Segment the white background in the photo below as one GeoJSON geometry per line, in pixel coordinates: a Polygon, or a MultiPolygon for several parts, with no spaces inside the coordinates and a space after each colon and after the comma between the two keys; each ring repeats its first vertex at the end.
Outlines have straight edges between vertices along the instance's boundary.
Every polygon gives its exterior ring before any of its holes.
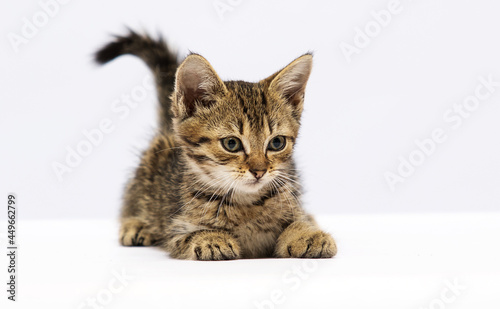
{"type": "Polygon", "coordinates": [[[312,213],[380,213],[490,211],[500,209],[500,90],[481,103],[459,128],[454,129],[442,118],[446,111],[472,94],[479,83],[478,77],[492,75],[494,80],[500,80],[499,5],[496,1],[460,1],[402,0],[399,5],[400,11],[348,62],[339,46],[343,42],[353,45],[356,28],[364,29],[374,18],[371,11],[387,10],[390,1],[133,1],[74,1],[59,6],[58,10],[28,43],[19,45],[16,53],[8,35],[21,35],[25,17],[30,21],[42,10],[37,1],[3,1],[0,11],[0,86],[0,193],[15,192],[19,195],[22,218],[117,218],[124,185],[138,163],[138,155],[146,147],[156,125],[156,96],[154,91],[124,118],[112,110],[111,103],[140,85],[149,72],[141,61],[132,57],[123,57],[104,67],[98,67],[92,63],[92,52],[110,40],[112,34],[124,34],[125,26],[155,34],[162,33],[182,58],[190,50],[205,55],[223,79],[257,81],[271,74],[305,52],[314,51],[314,69],[308,85],[303,123],[296,156],[304,177],[306,206],[312,213]],[[416,147],[413,140],[429,138],[435,128],[442,128],[448,137],[413,173],[391,191],[384,177],[385,172],[397,172],[400,156],[407,158],[416,147]],[[115,129],[71,172],[65,173],[60,181],[53,170],[54,161],[64,164],[68,146],[74,149],[85,138],[81,131],[95,129],[104,118],[110,118],[115,129]],[[213,3],[233,3],[232,10],[219,15],[213,3]]]}
{"type": "MultiPolygon", "coordinates": [[[[455,129],[442,116],[474,92],[481,76],[500,80],[500,3],[489,0],[461,1],[401,0],[397,14],[348,60],[339,45],[353,44],[357,31],[369,25],[376,28],[372,12],[387,10],[390,0],[338,1],[193,0],[189,1],[93,1],[73,0],[59,9],[35,35],[15,49],[8,37],[21,34],[26,21],[43,12],[38,1],[1,1],[0,14],[0,200],[5,202],[8,191],[18,194],[18,303],[7,301],[5,289],[0,295],[1,308],[90,308],[89,299],[97,297],[100,308],[316,308],[484,308],[499,309],[500,271],[500,211],[500,87],[455,129]],[[317,215],[321,226],[335,237],[340,251],[333,260],[265,259],[206,263],[171,259],[159,248],[134,248],[118,246],[117,220],[123,188],[156,127],[156,94],[152,91],[125,116],[112,108],[112,103],[124,107],[121,97],[144,89],[142,84],[151,74],[142,62],[134,57],[123,57],[101,68],[92,63],[92,54],[115,34],[124,34],[126,26],[154,34],[162,33],[183,58],[190,50],[204,55],[223,78],[256,81],[265,78],[305,52],[314,51],[314,69],[308,85],[303,123],[296,158],[304,176],[306,208],[317,215]],[[407,159],[417,148],[414,141],[427,139],[440,127],[447,137],[393,192],[383,176],[388,172],[397,173],[400,157],[407,159]],[[94,130],[108,118],[114,128],[74,169],[59,180],[53,169],[54,161],[64,165],[68,147],[74,149],[86,139],[82,132],[94,130]],[[213,5],[233,5],[221,16],[213,5]],[[132,277],[117,284],[120,272],[132,277]],[[272,302],[275,293],[282,293],[272,302]]],[[[4,252],[0,256],[1,284],[6,288],[8,257],[4,252]]],[[[0,212],[0,238],[3,249],[7,239],[4,207],[0,212]]]]}

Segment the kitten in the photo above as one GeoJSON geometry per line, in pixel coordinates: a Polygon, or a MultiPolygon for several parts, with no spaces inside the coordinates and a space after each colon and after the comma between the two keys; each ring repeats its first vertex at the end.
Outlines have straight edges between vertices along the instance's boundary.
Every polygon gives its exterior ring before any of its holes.
{"type": "Polygon", "coordinates": [[[120,241],[123,246],[162,246],[173,258],[199,260],[218,260],[267,257],[294,258],[329,258],[337,254],[336,244],[330,235],[320,230],[313,218],[304,212],[300,201],[301,189],[292,155],[299,129],[305,89],[312,67],[312,54],[306,54],[296,59],[283,69],[258,83],[239,81],[222,81],[207,60],[198,54],[191,53],[180,64],[162,39],[155,40],[131,31],[127,36],[118,37],[96,53],[96,62],[103,64],[121,55],[132,54],[142,59],[154,73],[160,105],[160,126],[148,149],[144,152],[139,167],[126,189],[121,217],[120,241]]]}

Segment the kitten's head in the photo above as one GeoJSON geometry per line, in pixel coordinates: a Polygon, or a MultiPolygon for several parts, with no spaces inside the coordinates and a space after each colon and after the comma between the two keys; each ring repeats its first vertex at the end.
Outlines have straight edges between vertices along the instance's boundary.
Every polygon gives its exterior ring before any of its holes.
{"type": "Polygon", "coordinates": [[[303,105],[304,92],[312,67],[312,55],[306,54],[296,59],[283,69],[258,83],[250,83],[239,81],[223,82],[206,59],[196,54],[190,54],[177,69],[175,89],[172,99],[173,103],[174,127],[177,139],[183,150],[189,167],[203,178],[205,182],[216,188],[229,192],[230,189],[248,193],[257,192],[263,188],[287,182],[293,168],[292,152],[298,132],[303,105]]]}

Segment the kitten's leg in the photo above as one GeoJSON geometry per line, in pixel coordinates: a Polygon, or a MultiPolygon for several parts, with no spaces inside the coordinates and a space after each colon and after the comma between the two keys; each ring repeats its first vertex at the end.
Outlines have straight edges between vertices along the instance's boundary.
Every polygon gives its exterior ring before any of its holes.
{"type": "Polygon", "coordinates": [[[170,239],[167,244],[167,249],[172,257],[181,259],[200,260],[228,260],[240,258],[240,248],[235,238],[230,234],[228,232],[216,230],[200,230],[184,235],[178,235],[170,239]]]}
{"type": "Polygon", "coordinates": [[[337,252],[337,248],[334,240],[331,235],[322,231],[316,226],[314,222],[306,221],[296,221],[287,227],[278,238],[275,250],[275,256],[282,258],[332,258],[337,252]]]}
{"type": "Polygon", "coordinates": [[[133,218],[126,218],[122,219],[120,231],[120,243],[124,246],[150,246],[154,244],[154,239],[152,233],[148,229],[145,222],[141,219],[132,217],[133,218]]]}

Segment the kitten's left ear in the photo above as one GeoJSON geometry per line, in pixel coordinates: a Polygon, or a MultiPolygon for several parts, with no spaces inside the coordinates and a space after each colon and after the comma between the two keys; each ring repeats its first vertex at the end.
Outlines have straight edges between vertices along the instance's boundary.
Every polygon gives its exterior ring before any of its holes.
{"type": "Polygon", "coordinates": [[[283,69],[264,80],[265,83],[268,83],[270,91],[277,92],[299,111],[299,113],[302,112],[303,106],[303,101],[306,85],[312,69],[312,54],[308,53],[298,58],[293,61],[283,69]]]}

